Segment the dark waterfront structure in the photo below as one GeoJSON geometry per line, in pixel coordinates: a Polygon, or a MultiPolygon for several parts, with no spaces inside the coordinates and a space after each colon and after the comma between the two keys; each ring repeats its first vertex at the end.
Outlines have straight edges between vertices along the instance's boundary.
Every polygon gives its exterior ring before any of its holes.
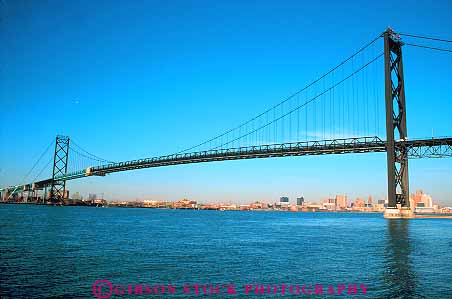
{"type": "Polygon", "coordinates": [[[302,206],[304,203],[305,202],[304,197],[298,197],[297,200],[297,204],[298,206],[302,206]]]}
{"type": "Polygon", "coordinates": [[[280,202],[283,203],[289,203],[289,198],[287,197],[280,197],[280,202]]]}

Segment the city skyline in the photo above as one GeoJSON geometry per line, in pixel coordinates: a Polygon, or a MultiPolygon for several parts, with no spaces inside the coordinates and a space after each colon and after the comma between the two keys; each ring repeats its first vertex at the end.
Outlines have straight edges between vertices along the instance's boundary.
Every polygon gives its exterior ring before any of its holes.
{"type": "MultiPolygon", "coordinates": [[[[301,192],[299,195],[293,198],[282,194],[279,198],[262,198],[258,200],[243,202],[237,202],[233,200],[229,200],[225,202],[219,202],[214,199],[204,202],[199,202],[196,198],[180,197],[178,199],[166,201],[167,202],[174,202],[184,200],[191,200],[203,204],[235,204],[239,205],[255,203],[283,204],[300,206],[306,204],[326,204],[333,199],[336,206],[343,208],[353,206],[353,203],[362,201],[364,205],[368,204],[370,205],[385,202],[387,205],[388,197],[380,198],[376,198],[371,195],[362,196],[354,198],[350,197],[346,194],[337,194],[325,196],[318,198],[306,198],[301,192]]],[[[117,198],[114,199],[106,198],[104,193],[97,194],[93,193],[88,193],[82,194],[77,191],[71,193],[70,190],[66,190],[68,194],[64,197],[76,200],[90,200],[101,199],[110,202],[118,202],[123,201],[134,202],[156,201],[161,202],[165,202],[165,200],[150,197],[136,198],[133,200],[128,200],[117,198]]],[[[423,202],[427,208],[439,204],[439,202],[421,189],[418,189],[410,194],[410,205],[415,208],[418,202],[423,202]]]]}
{"type": "MultiPolygon", "coordinates": [[[[68,135],[100,156],[116,161],[154,156],[171,153],[214,136],[271,106],[337,63],[363,43],[370,40],[389,25],[397,30],[450,36],[451,21],[447,14],[451,6],[447,3],[423,3],[409,7],[403,15],[394,12],[393,3],[374,4],[377,10],[387,11],[388,15],[378,17],[354,4],[343,4],[362,17],[358,20],[344,18],[342,24],[315,26],[316,20],[308,15],[301,19],[295,13],[299,4],[292,3],[292,9],[282,7],[280,16],[273,16],[274,5],[268,3],[254,9],[256,17],[252,22],[245,16],[235,14],[244,4],[222,3],[221,15],[210,8],[178,6],[176,10],[164,4],[148,5],[160,12],[148,20],[139,13],[142,8],[129,3],[116,6],[59,4],[59,14],[35,4],[18,4],[2,3],[0,40],[9,46],[0,50],[3,70],[0,74],[0,101],[5,108],[0,133],[0,139],[5,140],[0,147],[0,186],[17,184],[46,145],[59,133],[68,135]],[[312,50],[304,45],[316,40],[316,55],[323,58],[312,61],[305,60],[312,50]],[[61,122],[55,125],[53,109],[62,109],[61,122]],[[34,13],[24,21],[21,16],[28,7],[34,13]],[[170,10],[178,21],[162,19],[170,10]],[[424,15],[425,23],[417,24],[418,14],[424,15]],[[193,9],[191,17],[183,17],[186,9],[193,9]],[[274,18],[274,26],[268,26],[268,17],[274,18]],[[57,28],[63,25],[66,30],[63,35],[57,28]],[[33,132],[33,137],[25,138],[26,132],[33,132]],[[118,21],[123,25],[111,30],[118,21]],[[24,111],[34,111],[23,117],[24,111]],[[301,30],[308,27],[316,30],[301,30]]],[[[130,199],[147,196],[165,199],[190,198],[246,201],[266,197],[279,197],[282,190],[287,190],[288,197],[295,198],[299,189],[304,190],[306,197],[320,197],[320,191],[330,194],[346,193],[355,198],[369,193],[379,198],[387,196],[385,154],[347,155],[221,162],[143,170],[69,182],[68,189],[105,193],[105,197],[130,199]]],[[[452,125],[448,121],[451,105],[447,100],[450,96],[450,61],[440,65],[434,56],[419,49],[408,48],[404,55],[406,76],[409,136],[424,137],[447,135],[452,125]],[[435,76],[424,78],[421,70],[435,68],[435,76]],[[436,99],[436,106],[423,103],[427,95],[436,99]]],[[[425,189],[443,205],[452,204],[452,190],[447,187],[452,178],[450,159],[436,160],[410,160],[410,189],[425,189]]],[[[321,11],[320,19],[330,19],[337,9],[321,11]]],[[[302,9],[317,11],[317,4],[310,3],[302,9]]],[[[314,131],[309,135],[322,135],[314,131]]]]}
{"type": "MultiPolygon", "coordinates": [[[[70,206],[112,207],[135,208],[189,209],[196,210],[219,210],[223,211],[227,210],[252,211],[278,211],[301,212],[339,212],[382,213],[386,210],[389,204],[388,199],[376,199],[369,196],[366,198],[348,198],[347,195],[338,195],[325,197],[319,202],[311,200],[307,200],[302,196],[296,198],[296,203],[292,201],[286,196],[281,196],[277,202],[271,199],[263,199],[245,203],[229,202],[199,202],[195,199],[184,198],[174,201],[166,201],[155,199],[115,200],[110,200],[104,197],[104,194],[94,194],[90,193],[85,197],[78,192],[74,192],[71,196],[67,189],[65,195],[65,205],[70,206]]],[[[410,194],[410,209],[420,217],[434,217],[430,214],[450,214],[452,210],[451,206],[441,206],[422,190],[416,190],[415,194],[410,194]]],[[[8,200],[3,199],[2,203],[30,204],[31,203],[42,202],[42,198],[35,198],[22,197],[8,200]]],[[[48,199],[51,194],[47,194],[48,199]]]]}

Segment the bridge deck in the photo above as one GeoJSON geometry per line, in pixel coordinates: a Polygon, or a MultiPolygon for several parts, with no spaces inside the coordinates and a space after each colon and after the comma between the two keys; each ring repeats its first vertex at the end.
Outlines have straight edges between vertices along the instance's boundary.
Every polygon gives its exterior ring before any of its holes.
{"type": "MultiPolygon", "coordinates": [[[[277,144],[255,146],[213,150],[196,152],[183,154],[176,154],[151,158],[114,163],[91,168],[91,175],[104,175],[110,173],[145,168],[194,163],[231,160],[259,158],[314,155],[377,152],[386,152],[386,142],[378,137],[373,136],[371,137],[365,137],[302,142],[277,144]]],[[[400,141],[396,143],[400,146],[406,146],[410,158],[452,156],[452,138],[443,138],[439,139],[428,139],[405,141],[400,141]]],[[[85,176],[85,173],[80,172],[78,173],[70,174],[65,178],[70,179],[76,178],[80,175],[85,176]]]]}
{"type": "Polygon", "coordinates": [[[276,144],[255,146],[213,150],[171,155],[104,165],[92,168],[92,175],[104,175],[108,173],[135,169],[166,166],[193,163],[245,159],[278,157],[312,155],[337,154],[349,153],[382,152],[386,150],[385,142],[377,137],[364,137],[360,138],[338,139],[330,140],[314,141],[291,143],[276,144]]]}
{"type": "MultiPolygon", "coordinates": [[[[134,160],[116,163],[112,163],[90,168],[90,173],[85,169],[70,173],[64,176],[55,178],[59,180],[71,180],[81,178],[88,176],[102,176],[111,173],[136,169],[195,163],[232,160],[262,158],[294,156],[315,155],[357,153],[380,152],[386,152],[386,141],[382,140],[377,136],[368,137],[350,138],[277,144],[211,150],[180,154],[175,154],[144,159],[134,160]]],[[[427,157],[431,158],[452,157],[452,138],[433,138],[431,139],[424,139],[404,141],[397,141],[396,146],[407,148],[409,158],[422,158],[427,157]]],[[[50,179],[34,182],[35,188],[42,188],[49,185],[53,179],[50,179]]],[[[20,192],[31,188],[33,183],[21,186],[9,187],[17,190],[14,192],[20,192]]]]}

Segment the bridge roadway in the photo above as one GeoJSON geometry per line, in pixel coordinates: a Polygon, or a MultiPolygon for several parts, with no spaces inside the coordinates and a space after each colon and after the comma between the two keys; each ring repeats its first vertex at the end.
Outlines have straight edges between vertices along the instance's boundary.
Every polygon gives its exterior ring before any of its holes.
{"type": "MultiPolygon", "coordinates": [[[[102,165],[76,171],[60,177],[56,177],[57,180],[70,180],[77,179],[89,176],[104,176],[110,173],[146,168],[185,164],[207,162],[232,160],[262,158],[295,156],[314,155],[355,153],[382,152],[386,152],[386,142],[375,136],[369,137],[362,137],[288,143],[264,145],[212,150],[169,155],[102,165]]],[[[426,157],[431,158],[452,157],[452,138],[448,137],[446,138],[440,138],[409,140],[405,141],[400,140],[396,142],[396,147],[401,148],[406,147],[409,158],[422,158],[426,157]]],[[[34,189],[41,189],[51,184],[52,178],[20,186],[9,187],[8,190],[14,189],[18,192],[30,190],[34,184],[34,189]]]]}
{"type": "MultiPolygon", "coordinates": [[[[79,178],[89,175],[98,175],[103,176],[110,173],[136,169],[195,163],[230,160],[262,158],[313,155],[338,154],[350,153],[386,152],[386,142],[378,137],[368,137],[350,138],[300,142],[265,145],[211,150],[180,154],[175,154],[151,158],[108,164],[94,167],[74,173],[69,174],[60,178],[68,180],[79,178]]],[[[436,139],[425,139],[405,141],[398,141],[397,146],[407,147],[409,158],[438,157],[452,157],[452,138],[440,138],[436,139]]]]}

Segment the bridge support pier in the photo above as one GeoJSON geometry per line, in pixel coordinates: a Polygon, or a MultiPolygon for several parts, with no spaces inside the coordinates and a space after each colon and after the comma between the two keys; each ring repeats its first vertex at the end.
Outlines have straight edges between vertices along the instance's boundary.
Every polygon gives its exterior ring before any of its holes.
{"type": "Polygon", "coordinates": [[[389,219],[409,219],[414,218],[414,214],[410,207],[387,207],[384,213],[384,218],[389,219]]]}
{"type": "Polygon", "coordinates": [[[404,86],[404,80],[402,54],[402,42],[397,34],[392,29],[388,28],[384,34],[385,95],[386,113],[387,157],[388,191],[388,207],[385,212],[384,217],[389,219],[400,218],[413,218],[414,215],[410,208],[409,193],[408,166],[408,150],[403,143],[396,143],[394,140],[407,141],[406,108],[404,86]]]}

